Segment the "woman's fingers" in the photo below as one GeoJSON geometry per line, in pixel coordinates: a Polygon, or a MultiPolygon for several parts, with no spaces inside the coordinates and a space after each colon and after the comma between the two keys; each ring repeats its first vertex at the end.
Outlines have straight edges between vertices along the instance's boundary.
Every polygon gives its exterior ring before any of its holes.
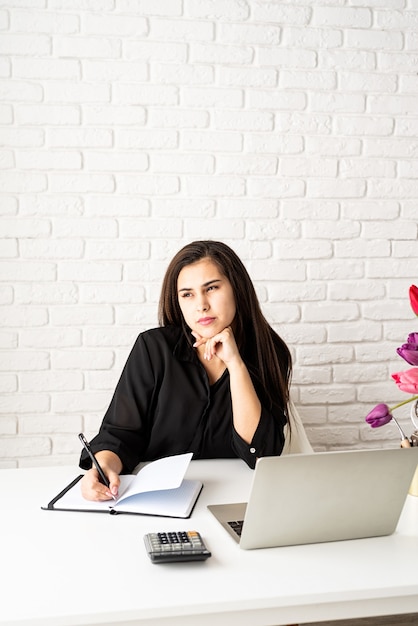
{"type": "Polygon", "coordinates": [[[196,332],[192,331],[191,333],[194,338],[195,338],[195,342],[193,345],[193,347],[197,348],[206,343],[208,341],[196,332]]]}
{"type": "Polygon", "coordinates": [[[233,333],[231,328],[227,327],[220,333],[219,333],[207,341],[205,348],[205,358],[210,361],[215,355],[217,356],[226,363],[231,360],[235,356],[237,356],[238,351],[233,333]]]}
{"type": "Polygon", "coordinates": [[[81,489],[83,497],[88,500],[95,501],[105,501],[117,498],[120,481],[118,474],[112,471],[104,471],[108,478],[109,482],[109,487],[100,482],[98,473],[96,469],[92,468],[86,473],[81,481],[81,489]]]}
{"type": "Polygon", "coordinates": [[[205,348],[203,356],[206,360],[210,361],[214,356],[218,356],[226,364],[235,357],[239,356],[238,350],[231,327],[226,327],[224,330],[209,338],[205,338],[194,331],[191,333],[196,340],[193,345],[196,349],[204,345],[205,348]]]}

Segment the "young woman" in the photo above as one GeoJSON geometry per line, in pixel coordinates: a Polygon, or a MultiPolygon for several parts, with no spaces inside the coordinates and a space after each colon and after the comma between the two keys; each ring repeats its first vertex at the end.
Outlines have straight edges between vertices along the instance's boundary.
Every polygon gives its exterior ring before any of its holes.
{"type": "MultiPolygon", "coordinates": [[[[159,306],[159,327],[140,334],[129,356],[98,434],[91,442],[91,447],[109,480],[109,488],[99,482],[97,471],[91,468],[82,479],[82,491],[85,498],[92,500],[107,500],[117,495],[120,473],[131,473],[139,461],[148,461],[170,455],[193,452],[194,459],[240,457],[253,469],[257,456],[280,455],[284,444],[283,430],[288,420],[289,390],[292,364],[289,349],[264,318],[251,280],[242,262],[233,250],[223,243],[214,241],[197,241],[187,245],[178,252],[168,266],[163,282],[159,306]]],[[[79,464],[84,470],[92,467],[88,456],[83,453],[79,464]]]]}

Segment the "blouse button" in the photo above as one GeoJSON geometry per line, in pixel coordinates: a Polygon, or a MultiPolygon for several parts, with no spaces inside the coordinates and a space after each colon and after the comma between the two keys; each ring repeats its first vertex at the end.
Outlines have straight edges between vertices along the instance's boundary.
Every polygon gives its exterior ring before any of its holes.
{"type": "Polygon", "coordinates": [[[257,450],[253,447],[250,448],[250,453],[254,454],[256,451],[257,450]]]}

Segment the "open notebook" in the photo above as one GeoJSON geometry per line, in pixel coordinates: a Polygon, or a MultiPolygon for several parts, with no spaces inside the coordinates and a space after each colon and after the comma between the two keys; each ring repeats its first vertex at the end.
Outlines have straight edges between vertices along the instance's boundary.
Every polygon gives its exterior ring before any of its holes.
{"type": "Polygon", "coordinates": [[[121,481],[118,500],[114,501],[96,502],[85,500],[81,493],[80,482],[82,475],[78,476],[45,506],[40,508],[48,510],[118,513],[130,513],[185,518],[189,517],[203,486],[199,480],[190,480],[183,478],[192,457],[192,453],[162,458],[147,464],[141,468],[137,475],[120,475],[121,481]]]}

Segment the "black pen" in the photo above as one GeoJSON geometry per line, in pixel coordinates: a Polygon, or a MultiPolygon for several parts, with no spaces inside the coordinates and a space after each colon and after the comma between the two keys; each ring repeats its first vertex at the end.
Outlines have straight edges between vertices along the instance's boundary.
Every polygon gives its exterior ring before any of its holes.
{"type": "MultiPolygon", "coordinates": [[[[104,485],[109,488],[110,484],[100,465],[92,451],[90,445],[82,432],[78,436],[81,442],[89,456],[92,462],[95,466],[104,485]]],[[[112,493],[112,497],[115,501],[116,499],[112,493]]]]}

